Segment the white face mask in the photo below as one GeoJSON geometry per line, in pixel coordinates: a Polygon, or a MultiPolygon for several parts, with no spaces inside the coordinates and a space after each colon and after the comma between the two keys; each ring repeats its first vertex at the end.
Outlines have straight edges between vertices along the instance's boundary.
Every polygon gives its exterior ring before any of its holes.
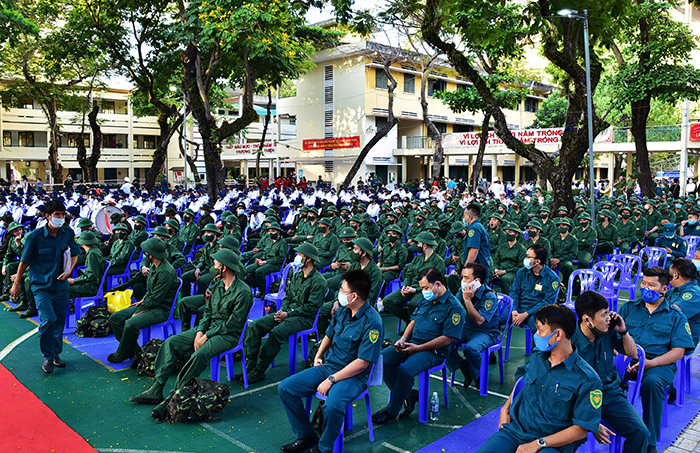
{"type": "Polygon", "coordinates": [[[64,224],[66,219],[60,218],[51,217],[51,223],[52,227],[57,228],[61,228],[64,224]]]}
{"type": "Polygon", "coordinates": [[[342,292],[338,292],[338,301],[340,305],[344,307],[348,305],[349,304],[348,295],[343,294],[342,292]]]}
{"type": "Polygon", "coordinates": [[[303,265],[302,258],[300,255],[296,255],[296,256],[292,264],[296,267],[300,267],[303,265]]]}

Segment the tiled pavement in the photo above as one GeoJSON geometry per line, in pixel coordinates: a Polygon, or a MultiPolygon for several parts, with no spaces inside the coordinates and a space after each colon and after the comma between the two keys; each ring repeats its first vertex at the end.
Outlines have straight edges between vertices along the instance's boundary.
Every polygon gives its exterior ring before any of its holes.
{"type": "Polygon", "coordinates": [[[679,436],[672,446],[665,450],[668,453],[700,453],[700,414],[698,414],[692,422],[688,426],[684,432],[679,436]]]}

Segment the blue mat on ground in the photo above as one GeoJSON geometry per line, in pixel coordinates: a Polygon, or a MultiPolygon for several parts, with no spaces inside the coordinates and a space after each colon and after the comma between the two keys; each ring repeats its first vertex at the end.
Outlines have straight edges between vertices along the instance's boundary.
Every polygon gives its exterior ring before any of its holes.
{"type": "MultiPolygon", "coordinates": [[[[476,452],[486,441],[490,436],[498,430],[498,423],[500,408],[498,408],[419,450],[417,453],[476,452]]],[[[662,426],[658,447],[658,451],[662,451],[669,447],[684,430],[700,411],[700,401],[697,397],[700,386],[700,360],[696,350],[691,365],[691,392],[686,395],[684,406],[669,405],[668,426],[662,426]]],[[[608,452],[610,447],[596,443],[594,452],[599,453],[608,452]]],[[[587,446],[582,446],[578,451],[588,451],[587,446]]],[[[638,403],[638,409],[641,414],[641,403],[638,403]]]]}

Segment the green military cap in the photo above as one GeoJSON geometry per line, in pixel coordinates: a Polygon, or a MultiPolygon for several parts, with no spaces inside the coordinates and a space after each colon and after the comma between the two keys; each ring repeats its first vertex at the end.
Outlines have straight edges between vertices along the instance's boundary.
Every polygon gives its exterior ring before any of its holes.
{"type": "Polygon", "coordinates": [[[343,239],[344,238],[355,238],[358,236],[353,228],[348,226],[343,228],[342,229],[339,235],[339,238],[343,239]]]}
{"type": "Polygon", "coordinates": [[[280,226],[277,222],[273,222],[275,223],[272,223],[268,226],[263,229],[266,230],[273,230],[271,229],[277,230],[281,232],[282,230],[280,226]]]}
{"type": "Polygon", "coordinates": [[[270,223],[277,222],[278,224],[278,219],[275,217],[270,216],[265,218],[263,223],[270,223]]]}
{"type": "Polygon", "coordinates": [[[573,225],[571,221],[568,217],[561,217],[556,220],[556,224],[559,225],[563,225],[561,224],[568,226],[569,228],[573,228],[573,225]]]}
{"type": "Polygon", "coordinates": [[[450,217],[446,214],[442,214],[438,216],[437,221],[438,223],[442,223],[450,221],[450,217]]]}
{"type": "Polygon", "coordinates": [[[226,248],[216,251],[212,256],[212,258],[232,270],[238,275],[242,274],[243,270],[239,258],[231,249],[226,248]]]}
{"type": "Polygon", "coordinates": [[[206,203],[199,209],[207,211],[213,211],[214,209],[212,205],[208,203],[206,203]]]}
{"type": "Polygon", "coordinates": [[[387,233],[390,232],[394,232],[400,235],[403,235],[403,231],[399,227],[395,225],[391,225],[385,230],[387,233]]]}
{"type": "Polygon", "coordinates": [[[602,209],[600,212],[600,215],[607,217],[611,220],[615,219],[616,217],[610,210],[606,209],[602,209]]]}
{"type": "Polygon", "coordinates": [[[326,217],[324,217],[320,219],[318,223],[321,224],[329,226],[332,226],[332,223],[330,219],[326,217]]]}
{"type": "Polygon", "coordinates": [[[387,203],[386,202],[381,205],[381,208],[391,209],[391,206],[387,203]]]}
{"type": "Polygon", "coordinates": [[[358,203],[356,207],[359,209],[366,211],[366,209],[367,209],[365,204],[363,203],[358,203]]]}
{"type": "Polygon", "coordinates": [[[579,219],[584,219],[589,221],[593,220],[592,219],[589,212],[584,212],[580,214],[579,219]]]}
{"type": "Polygon", "coordinates": [[[466,227],[461,221],[455,221],[451,226],[450,230],[450,234],[455,234],[467,228],[466,227]]]}
{"type": "Polygon", "coordinates": [[[631,207],[627,205],[623,205],[620,210],[620,214],[621,213],[626,210],[632,212],[632,208],[631,207]]]}
{"type": "Polygon", "coordinates": [[[612,206],[612,202],[609,200],[602,200],[601,203],[602,206],[612,206]]]}
{"type": "Polygon", "coordinates": [[[362,222],[366,222],[370,220],[371,220],[371,218],[369,214],[365,212],[365,213],[360,214],[360,218],[362,219],[362,222]]]}
{"type": "Polygon", "coordinates": [[[153,230],[152,234],[157,235],[165,236],[166,237],[170,237],[170,232],[163,226],[158,226],[153,230]]]}
{"type": "Polygon", "coordinates": [[[499,214],[498,213],[494,213],[490,215],[489,218],[494,218],[502,222],[503,221],[503,217],[499,214]]]}
{"type": "Polygon", "coordinates": [[[550,194],[546,194],[548,195],[545,195],[545,202],[549,202],[553,201],[553,199],[551,195],[550,194]]]}
{"type": "Polygon", "coordinates": [[[633,209],[634,212],[638,212],[640,213],[644,212],[644,208],[640,205],[635,205],[633,209]]]}
{"type": "Polygon", "coordinates": [[[315,214],[317,217],[318,215],[318,209],[314,207],[308,207],[307,210],[307,212],[315,214]]]}
{"type": "Polygon", "coordinates": [[[411,202],[411,204],[414,204],[419,205],[420,203],[420,201],[416,199],[412,199],[411,202]]]}
{"type": "Polygon", "coordinates": [[[203,228],[203,232],[207,232],[220,233],[219,229],[218,228],[215,224],[211,223],[209,223],[203,228]]]}
{"type": "Polygon", "coordinates": [[[520,233],[520,229],[515,223],[511,222],[506,222],[502,227],[503,230],[506,231],[512,231],[518,233],[520,233]]]}
{"type": "Polygon", "coordinates": [[[174,219],[169,219],[166,223],[166,225],[171,227],[178,231],[180,230],[180,225],[178,221],[174,219]]]}
{"type": "Polygon", "coordinates": [[[313,261],[316,262],[319,260],[318,249],[313,245],[307,242],[305,242],[296,247],[295,251],[304,255],[313,261]]]}
{"type": "Polygon", "coordinates": [[[116,212],[110,215],[110,221],[111,223],[115,223],[119,221],[123,215],[121,212],[116,212]]]}
{"type": "Polygon", "coordinates": [[[7,231],[9,233],[19,228],[23,228],[23,224],[16,222],[15,223],[14,221],[9,224],[7,231]]]}
{"type": "Polygon", "coordinates": [[[225,248],[232,250],[239,250],[240,248],[240,243],[237,239],[230,235],[226,236],[218,241],[217,242],[218,245],[225,248]]]}
{"type": "Polygon", "coordinates": [[[90,227],[93,226],[93,222],[88,218],[80,218],[78,221],[77,226],[80,228],[90,227]]]}
{"type": "Polygon", "coordinates": [[[176,215],[177,213],[177,209],[173,206],[169,206],[165,209],[164,214],[165,215],[176,215]]]}
{"type": "Polygon", "coordinates": [[[512,202],[511,204],[521,206],[522,204],[522,200],[516,197],[512,202]]]}
{"type": "Polygon", "coordinates": [[[404,206],[400,205],[394,208],[394,210],[398,210],[403,214],[405,213],[405,209],[404,206]]]}
{"type": "Polygon", "coordinates": [[[367,253],[370,257],[372,257],[374,252],[372,243],[371,243],[369,239],[362,237],[352,241],[352,243],[356,245],[361,249],[367,253]]]}
{"type": "Polygon", "coordinates": [[[83,231],[78,239],[78,244],[83,245],[99,245],[100,243],[99,237],[91,231],[83,231]]]}
{"type": "Polygon", "coordinates": [[[195,217],[196,214],[195,213],[192,209],[188,208],[184,210],[183,214],[189,215],[193,217],[195,217]]]}
{"type": "Polygon", "coordinates": [[[142,223],[143,225],[147,225],[147,222],[144,216],[142,215],[138,215],[133,218],[133,220],[136,222],[142,223]]]}
{"type": "Polygon", "coordinates": [[[419,209],[415,212],[414,216],[417,217],[421,217],[425,219],[428,216],[421,210],[419,209]]]}
{"type": "Polygon", "coordinates": [[[338,210],[336,206],[332,205],[327,208],[327,212],[333,212],[338,213],[338,210]]]}
{"type": "Polygon", "coordinates": [[[669,205],[667,203],[663,202],[658,207],[661,211],[669,209],[669,205]]]}
{"type": "Polygon", "coordinates": [[[538,229],[541,231],[543,230],[543,226],[541,222],[539,220],[535,219],[528,221],[527,227],[533,227],[538,229]]]}
{"type": "Polygon", "coordinates": [[[568,208],[565,206],[560,206],[557,210],[557,212],[563,211],[564,212],[568,213],[568,208]]]}
{"type": "Polygon", "coordinates": [[[438,245],[432,233],[426,231],[422,231],[424,232],[420,232],[415,238],[414,241],[418,243],[426,244],[427,245],[434,246],[438,245]]]}
{"type": "Polygon", "coordinates": [[[127,225],[123,223],[120,223],[113,227],[113,231],[120,230],[128,231],[128,229],[127,225]]]}
{"type": "Polygon", "coordinates": [[[398,216],[398,215],[395,211],[391,210],[385,214],[387,217],[391,216],[397,218],[398,216]]]}
{"type": "Polygon", "coordinates": [[[273,209],[268,208],[264,213],[265,216],[276,216],[277,214],[277,212],[273,209]]]}
{"type": "Polygon", "coordinates": [[[306,212],[310,209],[305,205],[300,208],[300,212],[306,212]]]}
{"type": "Polygon", "coordinates": [[[233,215],[233,213],[232,212],[228,210],[224,210],[221,214],[221,217],[227,217],[233,215]]]}
{"type": "Polygon", "coordinates": [[[348,221],[353,221],[358,223],[362,223],[362,219],[361,216],[355,215],[353,215],[349,217],[348,221]]]}
{"type": "Polygon", "coordinates": [[[658,202],[654,199],[649,199],[645,201],[647,202],[647,203],[654,207],[657,207],[658,202]]]}
{"type": "Polygon", "coordinates": [[[157,259],[164,260],[167,258],[167,251],[165,242],[159,238],[152,237],[142,243],[141,247],[144,252],[152,256],[157,259]]]}
{"type": "Polygon", "coordinates": [[[539,212],[546,212],[551,214],[551,208],[548,207],[550,206],[542,205],[539,210],[539,212]]]}
{"type": "Polygon", "coordinates": [[[426,230],[439,230],[440,228],[437,222],[433,221],[428,221],[425,227],[426,230]]]}
{"type": "Polygon", "coordinates": [[[347,205],[343,205],[339,210],[340,212],[344,211],[348,211],[348,212],[352,209],[347,205]]]}

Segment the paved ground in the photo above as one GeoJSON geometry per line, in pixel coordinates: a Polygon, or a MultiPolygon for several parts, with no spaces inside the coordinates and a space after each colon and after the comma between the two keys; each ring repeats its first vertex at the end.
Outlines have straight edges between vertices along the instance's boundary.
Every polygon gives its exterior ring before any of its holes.
{"type": "Polygon", "coordinates": [[[681,434],[673,445],[666,450],[667,453],[686,453],[691,452],[696,453],[700,453],[700,414],[698,414],[692,422],[688,426],[685,431],[681,434]]]}

